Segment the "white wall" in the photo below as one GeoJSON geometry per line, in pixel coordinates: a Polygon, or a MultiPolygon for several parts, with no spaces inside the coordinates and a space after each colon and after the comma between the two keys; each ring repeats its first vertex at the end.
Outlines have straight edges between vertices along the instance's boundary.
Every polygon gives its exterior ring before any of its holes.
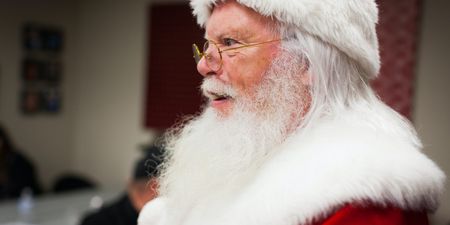
{"type": "Polygon", "coordinates": [[[15,143],[37,165],[40,178],[47,187],[58,174],[66,169],[72,163],[73,143],[73,112],[74,106],[73,95],[76,91],[73,80],[74,76],[74,63],[76,59],[74,48],[76,40],[76,4],[72,0],[61,1],[53,0],[41,1],[25,0],[19,1],[5,0],[0,2],[0,121],[8,128],[15,143]],[[21,61],[23,56],[22,51],[22,28],[25,22],[34,22],[61,27],[65,32],[66,37],[64,49],[62,56],[64,63],[64,71],[62,87],[63,99],[63,109],[61,113],[55,116],[43,115],[25,116],[20,113],[19,106],[19,92],[21,85],[21,61]]]}
{"type": "MultiPolygon", "coordinates": [[[[144,129],[144,100],[146,79],[147,39],[148,18],[147,12],[152,0],[95,0],[81,0],[79,15],[79,51],[77,103],[75,122],[74,162],[72,169],[90,174],[104,186],[123,187],[130,174],[133,161],[139,155],[138,145],[150,142],[154,137],[155,133],[151,130],[144,129]]],[[[183,0],[166,0],[161,2],[179,2],[183,0]]]]}
{"type": "Polygon", "coordinates": [[[142,0],[128,1],[124,0],[108,1],[96,1],[86,0],[81,2],[80,12],[79,49],[78,79],[77,108],[75,123],[75,129],[74,160],[73,169],[91,174],[98,181],[105,186],[123,187],[130,173],[133,160],[138,156],[138,145],[148,142],[153,135],[144,129],[143,124],[145,79],[146,39],[146,12],[148,5],[148,1],[142,0]]]}
{"type": "MultiPolygon", "coordinates": [[[[422,25],[422,34],[420,39],[418,69],[416,86],[415,109],[415,123],[419,133],[424,143],[425,149],[425,153],[431,157],[446,173],[450,177],[450,79],[450,15],[448,11],[450,8],[450,1],[440,0],[424,1],[424,10],[422,25]]],[[[441,206],[434,218],[435,224],[444,225],[450,224],[450,186],[448,181],[446,187],[447,190],[443,197],[443,201],[441,206]]]]}

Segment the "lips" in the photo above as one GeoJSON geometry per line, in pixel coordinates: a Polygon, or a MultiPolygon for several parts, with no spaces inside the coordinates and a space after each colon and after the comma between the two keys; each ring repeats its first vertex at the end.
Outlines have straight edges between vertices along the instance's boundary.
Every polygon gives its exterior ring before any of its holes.
{"type": "Polygon", "coordinates": [[[237,96],[236,90],[233,88],[231,84],[228,84],[217,79],[210,77],[211,78],[206,77],[201,86],[201,89],[204,96],[208,99],[211,106],[216,108],[218,109],[227,108],[237,96]]]}
{"type": "Polygon", "coordinates": [[[213,101],[222,101],[227,100],[232,98],[232,97],[226,94],[221,94],[212,92],[208,92],[208,97],[213,101]]]}
{"type": "Polygon", "coordinates": [[[229,95],[220,93],[212,92],[207,92],[207,96],[210,101],[210,106],[222,112],[227,110],[227,108],[229,108],[231,103],[233,102],[233,97],[232,97],[229,95]]]}

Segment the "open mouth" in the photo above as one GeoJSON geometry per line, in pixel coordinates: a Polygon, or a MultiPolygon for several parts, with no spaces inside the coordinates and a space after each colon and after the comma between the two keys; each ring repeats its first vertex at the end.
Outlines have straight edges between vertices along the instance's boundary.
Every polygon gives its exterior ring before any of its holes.
{"type": "Polygon", "coordinates": [[[212,92],[208,92],[208,97],[213,101],[223,101],[227,100],[232,99],[232,97],[226,94],[220,94],[212,92]]]}

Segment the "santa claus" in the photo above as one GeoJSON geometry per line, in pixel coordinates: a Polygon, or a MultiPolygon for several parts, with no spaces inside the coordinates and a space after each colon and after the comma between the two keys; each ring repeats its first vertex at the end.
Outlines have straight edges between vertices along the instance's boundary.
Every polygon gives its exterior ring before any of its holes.
{"type": "Polygon", "coordinates": [[[378,19],[377,4],[371,0],[191,0],[191,6],[199,24],[205,28],[205,44],[193,47],[198,71],[205,78],[200,88],[209,101],[200,115],[186,120],[166,135],[166,146],[168,153],[160,178],[159,197],[146,205],[139,218],[140,225],[386,225],[428,225],[427,213],[436,209],[445,177],[442,171],[421,152],[422,147],[414,129],[408,121],[380,101],[369,86],[369,81],[377,76],[380,67],[378,44],[375,28],[378,19]]]}

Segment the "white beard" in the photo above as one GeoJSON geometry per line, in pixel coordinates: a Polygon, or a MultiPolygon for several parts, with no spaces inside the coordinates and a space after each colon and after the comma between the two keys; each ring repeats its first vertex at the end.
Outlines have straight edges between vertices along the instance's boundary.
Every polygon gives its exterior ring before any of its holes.
{"type": "Polygon", "coordinates": [[[226,117],[221,116],[216,110],[210,107],[206,108],[201,115],[189,121],[184,125],[168,134],[166,148],[168,152],[168,157],[160,178],[160,194],[174,200],[170,203],[177,211],[170,216],[181,220],[184,214],[193,207],[207,201],[234,193],[240,187],[246,184],[257,171],[260,165],[276,153],[276,149],[300,123],[305,110],[305,102],[308,95],[307,89],[300,82],[301,71],[300,62],[294,63],[292,57],[282,52],[274,61],[272,65],[264,75],[261,83],[257,86],[252,99],[236,96],[232,87],[223,84],[213,78],[205,79],[202,90],[221,89],[234,96],[234,106],[231,113],[226,117]]]}

